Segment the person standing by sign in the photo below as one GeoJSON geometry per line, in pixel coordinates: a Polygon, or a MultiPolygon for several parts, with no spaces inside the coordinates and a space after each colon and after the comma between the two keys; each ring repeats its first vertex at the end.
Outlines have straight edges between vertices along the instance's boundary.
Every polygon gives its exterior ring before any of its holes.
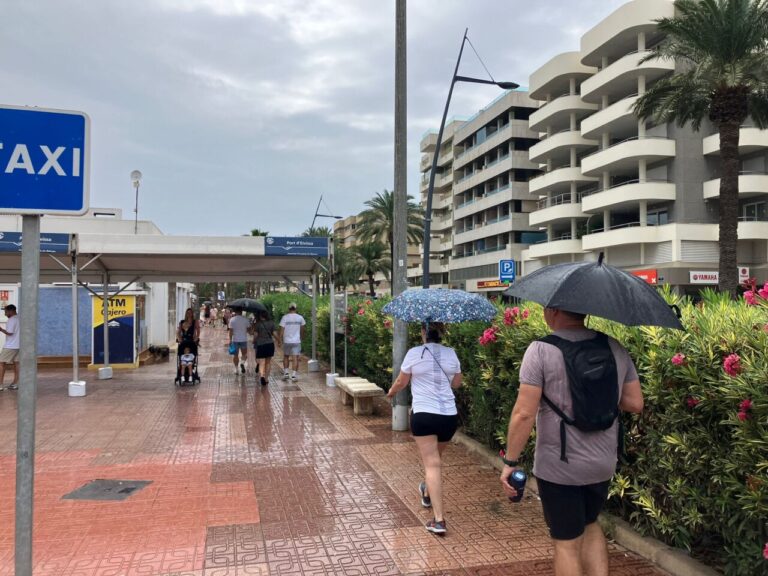
{"type": "Polygon", "coordinates": [[[18,360],[20,344],[20,334],[19,319],[17,314],[15,305],[9,303],[4,309],[6,316],[8,320],[5,328],[0,328],[0,332],[4,333],[6,337],[5,345],[0,353],[0,391],[4,390],[3,385],[6,367],[6,364],[12,364],[14,373],[12,382],[8,389],[13,390],[18,390],[18,360]]]}
{"type": "Polygon", "coordinates": [[[296,312],[297,308],[295,303],[289,304],[289,312],[281,318],[280,323],[281,330],[280,337],[283,349],[283,379],[298,380],[299,361],[301,352],[301,343],[304,331],[304,327],[306,323],[304,318],[296,312]],[[290,372],[291,362],[293,358],[293,373],[290,372]]]}

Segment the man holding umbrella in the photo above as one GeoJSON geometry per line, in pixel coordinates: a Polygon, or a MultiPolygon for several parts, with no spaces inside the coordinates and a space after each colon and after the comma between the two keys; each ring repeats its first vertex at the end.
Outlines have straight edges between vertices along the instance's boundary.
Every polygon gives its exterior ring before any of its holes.
{"type": "Polygon", "coordinates": [[[608,553],[605,538],[597,519],[606,501],[611,477],[615,473],[620,432],[619,411],[639,413],[643,410],[643,396],[637,372],[628,352],[615,340],[585,327],[586,314],[598,315],[630,325],[649,324],[681,328],[679,320],[656,291],[626,272],[604,264],[602,254],[597,262],[585,262],[545,267],[524,278],[504,294],[540,302],[544,307],[544,319],[554,334],[529,344],[520,367],[518,397],[510,418],[501,482],[506,495],[513,497],[518,492],[507,483],[529,438],[535,421],[537,431],[533,471],[536,478],[544,514],[554,545],[555,576],[608,576],[608,553]],[[628,296],[633,300],[621,302],[628,296]]]}

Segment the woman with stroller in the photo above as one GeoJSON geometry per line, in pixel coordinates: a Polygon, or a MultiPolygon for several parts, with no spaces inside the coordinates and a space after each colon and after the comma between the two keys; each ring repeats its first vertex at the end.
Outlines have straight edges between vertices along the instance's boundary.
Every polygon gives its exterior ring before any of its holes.
{"type": "Polygon", "coordinates": [[[189,378],[195,378],[195,370],[198,353],[200,333],[200,321],[196,319],[192,308],[188,308],[185,313],[184,319],[180,322],[177,331],[176,339],[178,344],[178,349],[179,365],[177,371],[177,380],[181,380],[182,374],[182,367],[184,368],[184,382],[189,382],[189,378]],[[187,366],[182,366],[182,352],[186,355],[191,355],[195,358],[193,363],[187,362],[187,366]],[[190,373],[189,377],[186,373],[190,373]]]}
{"type": "Polygon", "coordinates": [[[275,352],[275,333],[276,327],[274,322],[269,317],[268,312],[264,310],[257,313],[251,328],[253,335],[253,343],[255,350],[255,357],[257,361],[257,366],[256,370],[261,376],[260,381],[262,386],[267,386],[271,368],[271,362],[275,352]]]}

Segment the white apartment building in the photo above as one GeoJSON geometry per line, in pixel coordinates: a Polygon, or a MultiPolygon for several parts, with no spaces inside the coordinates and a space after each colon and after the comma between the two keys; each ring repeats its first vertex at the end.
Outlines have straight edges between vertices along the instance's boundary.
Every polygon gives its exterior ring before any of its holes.
{"type": "MultiPolygon", "coordinates": [[[[430,286],[459,288],[474,292],[499,292],[507,287],[498,283],[500,259],[514,259],[520,265],[523,250],[543,236],[537,227],[531,228],[527,214],[536,208],[528,192],[528,180],[539,172],[539,166],[528,159],[528,150],[539,138],[528,126],[529,115],[535,111],[535,103],[525,92],[507,91],[468,120],[453,120],[445,126],[439,154],[433,195],[430,258],[430,286]]],[[[421,204],[426,207],[429,174],[437,140],[436,133],[429,132],[421,140],[421,204]]],[[[409,268],[408,277],[412,285],[421,285],[422,269],[420,263],[409,268]]]]}
{"type": "MultiPolygon", "coordinates": [[[[530,149],[530,159],[545,172],[530,181],[530,194],[538,199],[536,209],[530,215],[530,224],[546,232],[546,239],[523,252],[523,270],[527,274],[547,264],[594,259],[602,250],[610,264],[628,269],[652,283],[671,284],[684,293],[697,293],[703,283],[717,284],[718,249],[718,169],[719,137],[706,122],[698,133],[689,128],[641,122],[632,114],[632,105],[657,79],[675,72],[675,62],[654,60],[641,63],[649,48],[661,40],[655,20],[675,15],[672,0],[633,0],[618,9],[582,36],[580,50],[557,55],[530,76],[530,97],[540,102],[540,108],[530,116],[530,128],[541,136],[541,141],[530,149]]],[[[742,274],[768,280],[768,175],[768,133],[746,125],[741,130],[742,175],[739,179],[742,215],[738,230],[738,260],[742,274]]]]}

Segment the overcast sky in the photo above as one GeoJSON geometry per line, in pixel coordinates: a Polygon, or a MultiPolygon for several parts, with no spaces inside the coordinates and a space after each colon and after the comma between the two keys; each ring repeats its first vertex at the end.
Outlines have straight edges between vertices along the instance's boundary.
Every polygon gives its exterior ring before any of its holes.
{"type": "MultiPolygon", "coordinates": [[[[139,218],[153,221],[167,234],[240,235],[258,227],[275,235],[297,235],[310,225],[321,194],[324,201],[320,214],[355,215],[376,192],[393,187],[394,47],[394,0],[4,0],[0,28],[0,103],[85,111],[91,118],[91,207],[122,207],[125,218],[133,219],[134,192],[128,175],[136,168],[144,173],[139,200],[139,218]]],[[[408,191],[418,198],[418,143],[425,130],[438,127],[464,28],[494,77],[527,85],[530,73],[557,53],[578,49],[580,36],[625,0],[410,0],[408,8],[408,191]]],[[[455,90],[449,115],[469,116],[500,93],[494,88],[460,83],[455,90]]],[[[463,74],[484,77],[484,70],[468,46],[460,69],[463,74]]],[[[316,225],[332,225],[332,220],[319,218],[316,225]]]]}

